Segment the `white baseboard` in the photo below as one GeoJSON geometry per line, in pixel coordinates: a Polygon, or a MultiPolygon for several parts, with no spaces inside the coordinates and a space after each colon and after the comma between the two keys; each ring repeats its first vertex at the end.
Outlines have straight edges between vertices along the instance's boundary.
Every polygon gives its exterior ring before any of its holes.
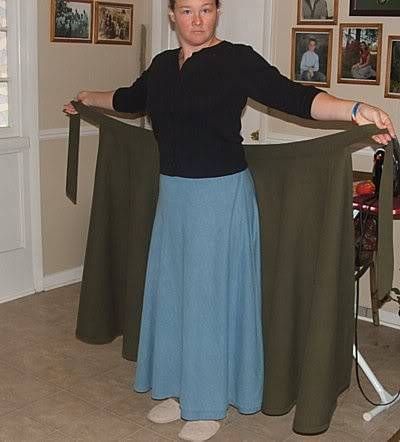
{"type": "MultiPolygon", "coordinates": [[[[381,309],[379,311],[380,325],[400,330],[400,316],[395,313],[386,311],[381,309]]],[[[364,307],[363,309],[369,310],[368,311],[367,317],[363,312],[359,313],[358,318],[361,320],[368,322],[373,323],[372,316],[371,318],[372,312],[373,311],[369,308],[364,307]]]]}
{"type": "MultiPolygon", "coordinates": [[[[43,130],[40,131],[39,136],[39,140],[42,141],[62,139],[68,139],[69,132],[69,128],[58,128],[43,130]]],[[[94,126],[82,125],[80,131],[80,136],[95,136],[99,134],[99,129],[94,126]]]]}
{"type": "Polygon", "coordinates": [[[392,312],[388,312],[384,310],[381,309],[379,312],[380,318],[382,325],[386,325],[393,328],[400,329],[400,316],[397,314],[392,312]]]}
{"type": "MultiPolygon", "coordinates": [[[[82,266],[60,272],[44,276],[43,281],[43,290],[46,291],[54,289],[76,283],[82,281],[83,266],[82,266]]],[[[41,293],[34,290],[30,290],[12,294],[8,296],[2,297],[0,304],[11,301],[31,295],[41,293]]]]}
{"type": "MultiPolygon", "coordinates": [[[[55,140],[64,139],[68,139],[69,135],[69,127],[64,127],[62,128],[57,128],[40,130],[39,135],[39,140],[42,141],[55,140]]],[[[83,137],[91,136],[95,136],[99,135],[99,130],[96,126],[88,124],[81,124],[80,131],[80,136],[83,137]]],[[[134,125],[139,127],[142,120],[138,118],[133,120],[128,119],[116,118],[117,120],[125,122],[128,124],[134,125]]],[[[145,128],[151,130],[151,127],[147,120],[145,122],[145,128]]]]}
{"type": "Polygon", "coordinates": [[[1,298],[0,303],[5,303],[11,301],[27,296],[34,294],[36,292],[33,290],[28,290],[30,291],[25,291],[17,293],[13,293],[12,295],[6,296],[1,298]]]}
{"type": "Polygon", "coordinates": [[[79,282],[82,280],[83,266],[80,266],[75,268],[47,275],[45,275],[43,281],[44,291],[52,290],[53,289],[79,282]]]}

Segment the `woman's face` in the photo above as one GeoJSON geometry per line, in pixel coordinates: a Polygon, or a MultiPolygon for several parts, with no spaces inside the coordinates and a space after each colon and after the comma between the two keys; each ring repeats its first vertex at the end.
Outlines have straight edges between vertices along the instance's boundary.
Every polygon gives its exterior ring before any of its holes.
{"type": "Polygon", "coordinates": [[[176,0],[174,11],[170,11],[170,17],[175,26],[175,30],[181,43],[185,43],[192,46],[198,46],[203,44],[210,40],[215,35],[219,12],[216,6],[215,0],[176,0]]]}

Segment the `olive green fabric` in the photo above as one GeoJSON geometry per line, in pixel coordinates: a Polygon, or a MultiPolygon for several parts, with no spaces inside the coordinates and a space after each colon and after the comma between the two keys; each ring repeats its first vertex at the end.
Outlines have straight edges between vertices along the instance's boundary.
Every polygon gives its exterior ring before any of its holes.
{"type": "MultiPolygon", "coordinates": [[[[245,145],[246,158],[255,183],[260,216],[263,308],[263,332],[265,351],[265,375],[262,413],[274,415],[285,414],[296,404],[293,428],[296,432],[312,434],[326,430],[329,426],[338,395],[350,385],[354,318],[354,232],[352,216],[352,171],[351,152],[364,146],[372,134],[380,132],[374,125],[367,125],[336,134],[305,141],[268,145],[245,145]]],[[[76,202],[76,135],[80,116],[100,127],[100,137],[93,198],[77,320],[76,336],[85,342],[101,344],[123,335],[122,356],[136,362],[148,248],[158,195],[159,162],[157,145],[151,131],[124,123],[79,103],[75,103],[80,115],[71,117],[70,135],[67,195],[76,202]]],[[[393,259],[391,202],[392,147],[390,142],[387,152],[380,193],[378,269],[378,296],[382,298],[390,291],[393,274],[393,259]]]]}

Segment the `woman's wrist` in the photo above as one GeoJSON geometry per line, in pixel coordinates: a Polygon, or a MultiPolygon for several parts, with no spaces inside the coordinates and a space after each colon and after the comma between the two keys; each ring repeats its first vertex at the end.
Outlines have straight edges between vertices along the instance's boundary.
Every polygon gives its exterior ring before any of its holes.
{"type": "Polygon", "coordinates": [[[89,92],[87,91],[81,91],[77,94],[76,99],[76,101],[78,101],[86,105],[90,105],[89,98],[89,92]]]}
{"type": "Polygon", "coordinates": [[[359,111],[360,105],[361,107],[362,102],[358,101],[357,101],[353,103],[351,110],[351,116],[350,118],[353,123],[356,123],[357,115],[357,114],[359,111]]]}

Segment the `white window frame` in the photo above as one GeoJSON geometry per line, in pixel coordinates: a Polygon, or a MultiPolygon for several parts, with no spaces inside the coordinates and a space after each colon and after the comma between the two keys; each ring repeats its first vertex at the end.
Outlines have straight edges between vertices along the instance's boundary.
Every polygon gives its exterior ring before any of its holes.
{"type": "Polygon", "coordinates": [[[6,4],[7,26],[7,68],[8,90],[8,106],[9,112],[8,116],[9,122],[9,127],[0,127],[0,138],[18,137],[22,135],[21,130],[21,78],[20,65],[21,43],[20,39],[21,25],[20,21],[21,13],[19,0],[7,0],[6,4]]]}

